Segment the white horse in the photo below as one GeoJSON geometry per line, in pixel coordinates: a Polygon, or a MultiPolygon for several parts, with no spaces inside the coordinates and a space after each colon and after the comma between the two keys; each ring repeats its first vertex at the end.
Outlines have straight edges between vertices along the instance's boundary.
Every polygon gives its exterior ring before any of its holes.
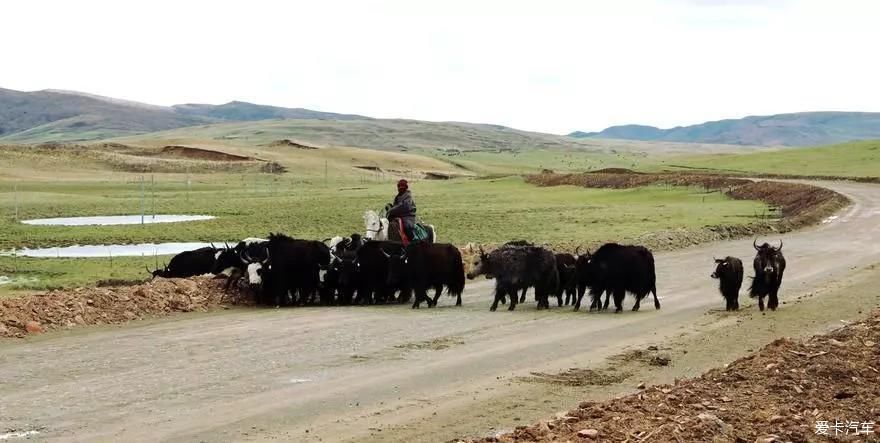
{"type": "MultiPolygon", "coordinates": [[[[365,222],[365,233],[364,237],[368,240],[383,241],[388,239],[389,222],[387,218],[378,216],[378,213],[372,210],[366,210],[363,217],[365,222]]],[[[436,230],[433,225],[422,224],[423,227],[428,230],[428,243],[436,243],[437,239],[436,230]]]]}
{"type": "Polygon", "coordinates": [[[365,222],[366,230],[364,237],[368,240],[383,241],[388,239],[388,232],[389,222],[387,218],[381,217],[374,210],[366,210],[363,217],[365,222]]]}

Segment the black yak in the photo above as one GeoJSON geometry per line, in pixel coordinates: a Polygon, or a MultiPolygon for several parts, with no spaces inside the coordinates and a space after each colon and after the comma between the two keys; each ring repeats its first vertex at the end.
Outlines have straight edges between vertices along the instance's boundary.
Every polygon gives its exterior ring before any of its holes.
{"type": "Polygon", "coordinates": [[[467,276],[470,280],[481,274],[496,278],[495,299],[489,310],[495,311],[499,302],[506,296],[510,296],[510,305],[508,310],[514,310],[517,303],[517,291],[530,286],[535,288],[535,297],[538,303],[538,309],[549,308],[548,297],[556,291],[559,283],[559,277],[555,257],[553,253],[541,247],[531,246],[520,247],[502,247],[488,254],[481,250],[479,255],[476,259],[472,269],[467,276]]]}
{"type": "Polygon", "coordinates": [[[576,259],[572,254],[564,253],[559,253],[555,255],[557,268],[559,275],[559,283],[556,294],[558,306],[563,306],[563,292],[565,295],[565,305],[573,304],[576,293],[576,259]]]}
{"type": "Polygon", "coordinates": [[[641,246],[620,245],[615,243],[609,243],[602,246],[593,254],[588,253],[577,258],[578,297],[573,310],[579,309],[586,288],[590,287],[591,302],[590,309],[598,308],[604,310],[608,308],[609,299],[612,294],[617,312],[622,312],[622,304],[627,292],[632,293],[636,299],[633,311],[639,311],[640,302],[649,293],[653,293],[655,309],[660,309],[656,288],[656,278],[653,255],[649,250],[641,246]],[[601,307],[601,295],[607,292],[605,304],[601,307]]]}
{"type": "Polygon", "coordinates": [[[753,245],[757,252],[756,256],[753,263],[755,273],[750,290],[750,298],[758,297],[759,310],[764,311],[764,297],[769,295],[768,304],[769,310],[775,310],[778,306],[778,290],[781,285],[786,265],[785,259],[781,251],[783,244],[781,240],[779,247],[770,246],[767,242],[758,247],[756,240],[753,245]]]}
{"type": "Polygon", "coordinates": [[[330,251],[328,246],[320,241],[294,239],[282,234],[270,234],[268,242],[265,246],[266,258],[261,267],[258,271],[262,279],[263,290],[267,292],[267,296],[274,297],[276,304],[282,304],[288,300],[289,293],[291,303],[294,299],[299,293],[299,303],[303,304],[310,303],[312,298],[318,291],[320,284],[320,271],[328,268],[330,261],[330,251]]]}
{"type": "Polygon", "coordinates": [[[449,244],[427,243],[415,243],[401,249],[395,255],[382,250],[389,259],[389,269],[387,283],[389,287],[398,287],[405,281],[407,287],[415,293],[415,299],[412,308],[418,308],[423,300],[427,301],[429,307],[436,306],[444,285],[450,296],[456,297],[456,306],[461,306],[461,296],[465,285],[463,264],[461,254],[457,247],[449,244]],[[435,289],[435,295],[432,301],[426,294],[429,288],[435,289]]]}
{"type": "Polygon", "coordinates": [[[175,255],[163,269],[157,269],[153,271],[149,271],[153,277],[174,278],[184,278],[211,273],[220,250],[212,246],[189,251],[185,251],[175,255]]]}
{"type": "Polygon", "coordinates": [[[723,259],[714,259],[716,266],[716,270],[711,274],[711,278],[719,279],[719,289],[726,302],[726,311],[735,311],[739,309],[738,298],[743,279],[743,266],[741,260],[735,257],[729,256],[723,259]]]}

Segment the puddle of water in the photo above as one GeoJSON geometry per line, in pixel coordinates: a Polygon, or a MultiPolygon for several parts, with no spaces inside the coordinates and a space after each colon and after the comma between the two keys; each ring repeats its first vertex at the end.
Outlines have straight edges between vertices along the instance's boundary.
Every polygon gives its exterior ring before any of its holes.
{"type": "Polygon", "coordinates": [[[200,215],[147,215],[142,217],[141,215],[125,215],[123,216],[101,216],[79,217],[67,217],[40,219],[25,220],[21,222],[30,225],[73,226],[102,225],[125,225],[148,224],[211,220],[215,218],[214,216],[200,215]]]}
{"type": "Polygon", "coordinates": [[[289,383],[295,384],[311,382],[313,380],[307,379],[302,379],[294,378],[289,380],[289,383]]]}
{"type": "Polygon", "coordinates": [[[0,276],[0,285],[13,284],[20,284],[35,283],[39,281],[39,279],[35,277],[16,277],[0,276]]]}
{"type": "MultiPolygon", "coordinates": [[[[151,243],[137,244],[93,245],[77,245],[65,247],[30,249],[18,249],[14,251],[3,251],[0,255],[9,256],[14,255],[18,256],[44,258],[95,258],[118,257],[148,256],[177,254],[181,252],[211,246],[211,243],[191,242],[172,242],[156,244],[151,243]]],[[[214,242],[215,246],[222,247],[223,242],[214,242]]]]}

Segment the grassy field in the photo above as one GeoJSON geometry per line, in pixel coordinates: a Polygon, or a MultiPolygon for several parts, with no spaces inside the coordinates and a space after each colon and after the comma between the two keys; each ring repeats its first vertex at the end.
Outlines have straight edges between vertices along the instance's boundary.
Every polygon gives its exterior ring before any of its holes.
{"type": "Polygon", "coordinates": [[[821,176],[858,177],[880,177],[880,140],[854,142],[811,148],[800,148],[748,154],[723,154],[707,155],[669,160],[667,166],[673,164],[688,167],[732,173],[766,173],[821,176]]]}
{"type": "MultiPolygon", "coordinates": [[[[216,175],[188,187],[176,176],[160,176],[152,190],[148,184],[143,204],[147,213],[204,214],[218,216],[215,220],[164,225],[85,227],[30,226],[14,222],[16,198],[20,219],[68,216],[138,214],[141,209],[140,182],[18,182],[16,195],[8,183],[0,183],[0,250],[23,247],[178,241],[225,241],[282,231],[300,238],[319,238],[364,231],[362,216],[364,209],[379,209],[394,196],[393,182],[372,183],[353,180],[322,182],[289,180],[285,177],[263,177],[263,182],[250,183],[247,176],[216,175]]],[[[524,183],[520,177],[492,179],[462,179],[446,181],[417,181],[412,186],[422,219],[436,226],[441,241],[462,245],[468,242],[499,243],[519,237],[549,244],[633,239],[644,233],[675,228],[699,228],[707,225],[747,223],[766,209],[761,203],[730,200],[716,193],[706,194],[697,189],[656,187],[625,190],[603,190],[574,187],[539,188],[524,183]]],[[[28,279],[1,286],[0,291],[35,289],[92,283],[99,280],[143,278],[145,265],[153,266],[153,258],[115,259],[111,270],[109,259],[32,259],[0,257],[0,275],[28,279]]]]}

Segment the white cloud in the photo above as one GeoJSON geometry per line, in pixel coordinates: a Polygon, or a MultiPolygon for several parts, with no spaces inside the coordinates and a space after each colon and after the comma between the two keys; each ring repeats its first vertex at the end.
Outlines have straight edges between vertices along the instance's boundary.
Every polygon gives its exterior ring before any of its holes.
{"type": "Polygon", "coordinates": [[[851,110],[880,111],[880,89],[874,85],[880,62],[874,54],[880,31],[874,22],[880,11],[880,3],[869,1],[729,1],[725,0],[545,1],[292,1],[64,1],[14,0],[3,3],[4,26],[0,28],[0,41],[4,42],[0,87],[27,90],[63,88],[164,105],[186,102],[220,103],[236,99],[268,104],[391,117],[488,122],[563,134],[574,129],[597,130],[612,124],[643,123],[664,127],[746,115],[811,110],[851,110]]]}

